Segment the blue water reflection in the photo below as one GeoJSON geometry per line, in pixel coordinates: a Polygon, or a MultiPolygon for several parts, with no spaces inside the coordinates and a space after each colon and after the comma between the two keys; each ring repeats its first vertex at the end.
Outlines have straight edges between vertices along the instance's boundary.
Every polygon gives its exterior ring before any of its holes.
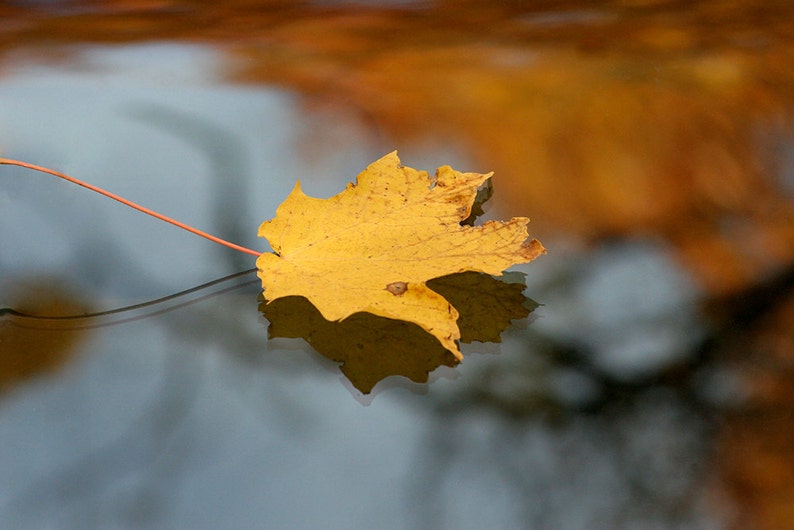
{"type": "MultiPolygon", "coordinates": [[[[440,378],[425,395],[398,387],[379,394],[365,407],[353,397],[335,369],[316,361],[296,342],[267,342],[265,322],[257,310],[258,285],[247,285],[163,314],[89,329],[76,358],[61,371],[19,385],[5,394],[0,409],[0,522],[2,528],[511,528],[716,527],[721,521],[701,491],[709,428],[700,412],[674,392],[653,387],[632,402],[592,414],[608,393],[596,375],[605,372],[631,381],[637,354],[648,359],[648,328],[682,343],[657,348],[659,352],[682,351],[700,338],[703,330],[693,317],[691,285],[659,246],[645,244],[608,250],[592,263],[574,249],[527,268],[531,295],[542,303],[534,334],[519,330],[505,336],[499,355],[478,355],[481,346],[470,347],[458,378],[440,378]],[[547,337],[593,348],[594,373],[560,365],[542,354],[547,337]],[[614,353],[616,343],[635,357],[616,359],[597,355],[599,347],[614,353]],[[564,421],[566,403],[575,413],[564,421]],[[628,333],[612,336],[615,325],[628,333]]],[[[178,219],[250,248],[267,248],[254,234],[299,179],[307,193],[323,197],[338,191],[386,147],[343,125],[333,128],[301,111],[292,95],[272,89],[230,87],[215,80],[221,65],[212,51],[200,48],[159,45],[85,50],[74,62],[58,65],[17,64],[0,82],[0,145],[3,155],[59,169],[178,219]],[[308,158],[300,142],[317,126],[345,148],[319,162],[308,158]]],[[[0,272],[4,299],[21,279],[52,278],[81,293],[94,309],[110,309],[154,298],[252,266],[252,261],[91,193],[40,174],[3,167],[0,178],[0,272]]],[[[418,150],[403,157],[411,166],[431,168],[454,160],[438,158],[423,166],[428,153],[418,150]]],[[[644,375],[682,359],[674,355],[640,368],[644,375]]]]}

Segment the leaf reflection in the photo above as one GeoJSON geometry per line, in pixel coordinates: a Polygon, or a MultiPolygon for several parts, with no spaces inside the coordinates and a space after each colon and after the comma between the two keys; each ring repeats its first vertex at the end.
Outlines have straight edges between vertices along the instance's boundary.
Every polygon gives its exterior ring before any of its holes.
{"type": "Polygon", "coordinates": [[[69,326],[69,329],[93,328],[111,325],[115,325],[158,315],[175,310],[247,285],[258,283],[256,279],[226,287],[221,290],[207,293],[203,292],[219,284],[255,273],[255,268],[231,274],[172,294],[170,294],[156,299],[104,311],[82,313],[75,311],[70,314],[45,314],[25,310],[19,307],[0,307],[0,317],[7,315],[20,319],[40,322],[51,321],[66,321],[85,320],[91,322],[90,324],[69,326]],[[141,309],[149,309],[150,312],[104,323],[93,323],[96,319],[124,313],[130,313],[141,309]],[[200,297],[189,299],[185,297],[197,293],[203,293],[200,297]],[[174,305],[165,305],[174,301],[174,305]]]}
{"type": "MultiPolygon", "coordinates": [[[[303,338],[319,353],[335,362],[341,363],[340,369],[354,387],[364,394],[369,394],[378,382],[391,375],[400,375],[418,383],[427,383],[429,373],[440,366],[455,366],[457,362],[455,356],[418,325],[360,312],[338,322],[327,321],[304,297],[292,296],[268,302],[263,298],[258,308],[270,322],[268,329],[269,338],[303,338]]],[[[523,295],[526,284],[522,274],[509,274],[502,280],[478,272],[465,272],[437,278],[428,282],[428,286],[446,298],[461,313],[458,321],[462,342],[499,342],[501,333],[515,320],[527,317],[538,305],[523,295]]]]}

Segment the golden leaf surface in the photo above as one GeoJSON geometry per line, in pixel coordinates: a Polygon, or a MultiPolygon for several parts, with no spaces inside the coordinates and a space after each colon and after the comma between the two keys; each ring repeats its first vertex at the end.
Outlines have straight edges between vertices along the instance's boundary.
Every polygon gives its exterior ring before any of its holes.
{"type": "Polygon", "coordinates": [[[513,264],[529,262],[546,251],[538,240],[528,238],[527,218],[517,217],[505,222],[489,221],[479,226],[461,226],[461,222],[469,217],[478,188],[490,178],[491,174],[461,173],[448,166],[439,167],[434,178],[426,172],[402,166],[395,151],[368,166],[343,192],[327,199],[312,198],[303,193],[298,182],[288,198],[277,208],[276,217],[260,226],[258,235],[268,240],[275,253],[263,253],[257,260],[258,273],[268,301],[287,296],[302,296],[308,299],[327,320],[336,321],[361,312],[415,323],[438,339],[441,344],[458,358],[462,358],[457,346],[460,335],[457,323],[458,311],[442,296],[426,286],[428,279],[470,270],[498,276],[513,264]]]}

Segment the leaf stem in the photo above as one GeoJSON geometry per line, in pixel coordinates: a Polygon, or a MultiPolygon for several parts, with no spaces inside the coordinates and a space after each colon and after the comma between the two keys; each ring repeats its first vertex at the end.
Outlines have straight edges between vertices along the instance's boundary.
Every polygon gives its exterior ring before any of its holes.
{"type": "Polygon", "coordinates": [[[0,158],[0,164],[17,166],[45,173],[68,181],[98,193],[144,213],[214,242],[235,250],[259,257],[262,253],[224,240],[149,209],[96,186],[87,183],[63,173],[44,167],[25,162],[4,158],[0,158]]]}

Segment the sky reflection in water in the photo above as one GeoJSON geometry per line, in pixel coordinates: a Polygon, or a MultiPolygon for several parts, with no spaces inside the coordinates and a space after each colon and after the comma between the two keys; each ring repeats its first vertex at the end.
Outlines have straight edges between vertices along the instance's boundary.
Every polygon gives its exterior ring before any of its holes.
{"type": "MultiPolygon", "coordinates": [[[[706,528],[717,518],[699,495],[709,426],[686,399],[672,390],[653,388],[627,405],[618,404],[601,414],[568,414],[600,400],[605,390],[594,375],[527,351],[544,352],[543,342],[519,330],[506,333],[498,355],[476,355],[494,348],[471,347],[456,374],[447,372],[430,387],[387,385],[362,407],[333,367],[310,361],[296,342],[267,342],[267,324],[257,310],[258,288],[255,284],[152,317],[85,331],[71,363],[61,370],[7,391],[0,407],[0,527],[28,527],[307,528],[508,528],[592,528],[675,520],[706,528]]],[[[299,179],[313,197],[334,194],[382,152],[368,140],[343,129],[327,132],[348,139],[342,152],[316,163],[306,159],[300,145],[302,134],[319,125],[301,112],[290,93],[214,84],[217,57],[207,49],[158,45],[86,50],[76,63],[59,66],[18,66],[0,82],[0,141],[4,155],[56,168],[244,246],[264,249],[254,232],[299,179]]],[[[48,282],[79,294],[93,310],[124,306],[171,293],[253,265],[229,251],[45,175],[4,168],[0,180],[0,270],[3,298],[20,282],[48,282]]],[[[605,247],[594,264],[567,253],[528,266],[529,294],[543,303],[533,328],[613,350],[616,342],[633,356],[604,361],[603,370],[638,369],[639,358],[663,365],[646,330],[634,337],[638,318],[660,338],[659,353],[679,350],[661,335],[692,342],[701,333],[691,315],[691,285],[666,257],[665,247],[647,244],[605,247]],[[563,289],[548,288],[566,273],[582,278],[563,289]],[[606,272],[625,265],[634,275],[612,277],[606,272]]],[[[415,168],[465,164],[419,151],[401,154],[415,168]]]]}

